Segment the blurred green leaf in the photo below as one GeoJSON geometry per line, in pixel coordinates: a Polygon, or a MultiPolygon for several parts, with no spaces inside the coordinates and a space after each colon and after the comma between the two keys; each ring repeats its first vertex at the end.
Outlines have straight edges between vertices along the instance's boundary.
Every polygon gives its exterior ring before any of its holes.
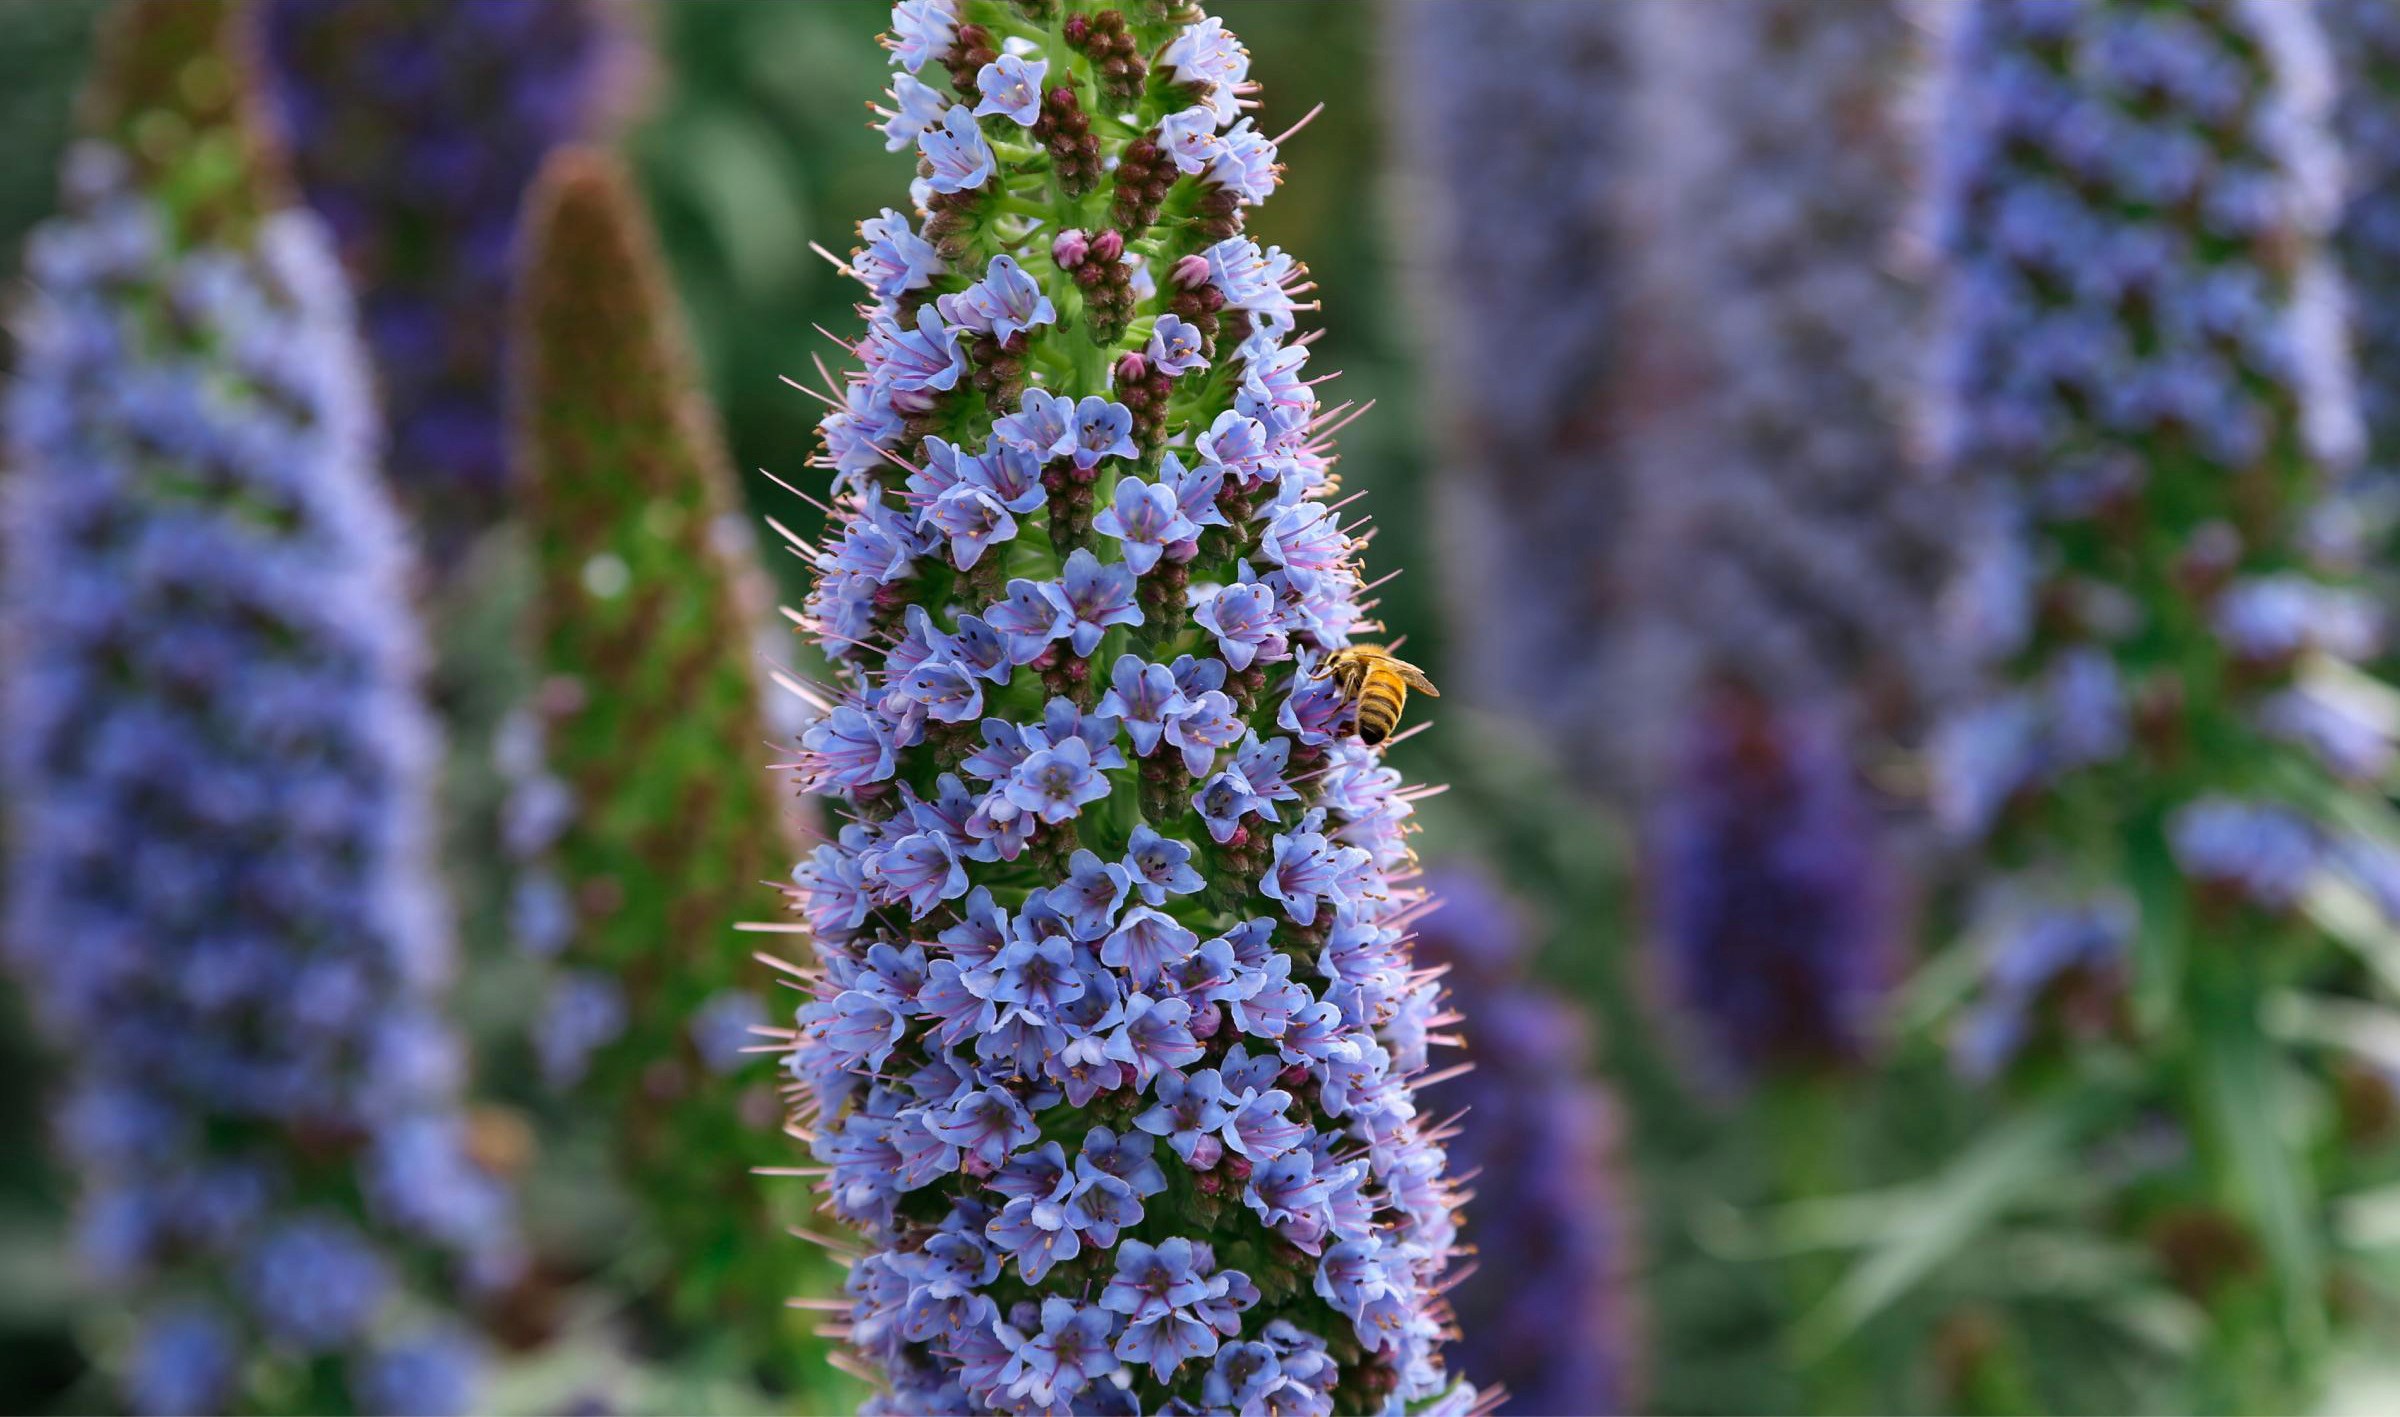
{"type": "Polygon", "coordinates": [[[2035,1107],[1981,1139],[1938,1176],[1891,1205],[1883,1232],[1827,1298],[1794,1327],[1794,1346],[1803,1356],[1818,1357],[1850,1336],[1967,1247],[2028,1193],[2066,1172],[2072,1164],[2072,1145],[2102,1099],[2096,1094],[2075,1094],[2035,1107]]]}

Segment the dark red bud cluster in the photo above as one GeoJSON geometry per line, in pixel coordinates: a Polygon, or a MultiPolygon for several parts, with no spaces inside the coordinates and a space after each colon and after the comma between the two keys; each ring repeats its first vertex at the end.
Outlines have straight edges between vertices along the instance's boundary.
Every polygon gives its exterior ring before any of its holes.
{"type": "Polygon", "coordinates": [[[1138,780],[1141,806],[1144,816],[1153,821],[1173,820],[1186,810],[1191,786],[1189,774],[1179,753],[1167,745],[1141,761],[1138,780]]]}
{"type": "Polygon", "coordinates": [[[1189,223],[1190,230],[1201,240],[1212,243],[1230,238],[1241,233],[1243,226],[1239,196],[1230,189],[1212,183],[1206,185],[1194,208],[1194,214],[1189,223]]]}
{"type": "Polygon", "coordinates": [[[1213,362],[1218,348],[1221,322],[1219,313],[1224,307],[1223,292],[1211,283],[1208,263],[1204,257],[1195,254],[1182,257],[1171,270],[1168,309],[1202,334],[1202,354],[1213,362]]]}
{"type": "Polygon", "coordinates": [[[1161,638],[1171,637],[1182,632],[1187,614],[1184,599],[1189,583],[1189,562],[1170,555],[1161,559],[1138,583],[1137,596],[1148,626],[1161,638]]]}
{"type": "Polygon", "coordinates": [[[999,53],[988,30],[977,24],[965,24],[958,28],[951,47],[942,60],[959,95],[970,106],[980,101],[981,95],[975,78],[983,66],[997,60],[999,53]]]}
{"type": "Polygon", "coordinates": [[[1118,231],[1143,231],[1157,223],[1166,196],[1179,174],[1170,156],[1156,140],[1156,129],[1127,143],[1113,176],[1114,189],[1110,220],[1118,231]]]}
{"type": "Polygon", "coordinates": [[[1104,344],[1114,343],[1131,323],[1136,303],[1131,269],[1122,262],[1124,239],[1118,232],[1105,229],[1090,239],[1086,259],[1073,269],[1072,277],[1085,294],[1087,324],[1094,341],[1104,344]]]}
{"type": "Polygon", "coordinates": [[[1024,331],[1017,331],[1004,343],[988,332],[975,333],[967,342],[974,387],[984,395],[995,417],[1002,416],[1017,407],[1026,385],[1024,362],[1028,341],[1024,331]]]}
{"type": "Polygon", "coordinates": [[[1073,86],[1061,85],[1046,89],[1032,133],[1050,157],[1062,191],[1069,197],[1080,197],[1097,188],[1104,171],[1099,142],[1091,133],[1089,118],[1082,112],[1073,86]]]}
{"type": "Polygon", "coordinates": [[[1121,12],[1114,9],[1099,12],[1087,20],[1081,15],[1070,17],[1061,31],[1068,46],[1091,60],[1105,96],[1120,106],[1130,106],[1140,99],[1147,80],[1147,66],[1121,12]]]}
{"type": "Polygon", "coordinates": [[[1172,376],[1150,366],[1143,353],[1129,352],[1120,358],[1115,368],[1115,394],[1133,416],[1133,436],[1148,454],[1154,455],[1164,442],[1164,427],[1170,399],[1172,376]]]}

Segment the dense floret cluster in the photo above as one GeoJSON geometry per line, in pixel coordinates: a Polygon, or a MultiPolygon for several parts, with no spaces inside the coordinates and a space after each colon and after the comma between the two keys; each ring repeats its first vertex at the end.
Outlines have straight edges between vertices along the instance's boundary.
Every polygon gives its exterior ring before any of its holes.
{"type": "MultiPolygon", "coordinates": [[[[82,1187],[77,1244],[97,1282],[126,1296],[139,1330],[120,1370],[129,1403],[176,1413],[268,1400],[314,1410],[460,1410],[471,1404],[477,1345],[443,1310],[458,1287],[505,1280],[517,1256],[506,1190],[474,1159],[459,1093],[465,1062],[442,1014],[448,944],[427,847],[436,743],[414,692],[419,653],[403,580],[404,538],[373,474],[370,387],[328,238],[312,216],[219,191],[242,177],[243,129],[187,122],[144,151],[146,173],[98,140],[71,154],[64,215],[36,232],[8,421],[5,744],[11,789],[9,953],[69,1067],[56,1133],[82,1187]]],[[[178,64],[210,57],[215,6],[168,7],[149,16],[178,64]]],[[[139,75],[145,15],[136,11],[121,42],[139,75]]]]}
{"type": "Polygon", "coordinates": [[[2335,128],[2340,143],[2345,193],[2335,242],[2349,303],[2360,408],[2367,443],[2357,506],[2376,530],[2388,534],[2400,515],[2400,11],[2374,0],[2319,0],[2338,79],[2335,128]]]}
{"type": "Polygon", "coordinates": [[[1905,922],[1894,869],[1870,804],[1857,781],[1839,720],[1829,711],[1780,706],[1756,693],[1720,686],[1692,703],[1670,791],[1652,808],[1647,869],[1657,965],[1667,991],[1699,1036],[1704,1061],[1722,1082],[1738,1082],[1776,1069],[1822,1067],[1855,1061],[1869,1053],[1878,1008],[1897,971],[1905,922]]]}
{"type": "Polygon", "coordinates": [[[1448,1151],[1457,1174],[1474,1177],[1475,1197],[1464,1233],[1475,1263],[1449,1293],[1462,1335],[1449,1351],[1455,1368],[1481,1388],[1504,1390],[1501,1414],[1616,1413],[1640,1409],[1639,1339],[1628,1282],[1636,1226],[1617,1173],[1617,1110],[1592,1071],[1595,1049],[1588,1022],[1573,1006],[1543,989],[1529,974],[1537,937],[1532,923],[1480,868],[1443,863],[1427,873],[1438,907],[1418,929],[1417,956],[1428,967],[1446,967],[1451,1002],[1473,1066],[1421,1089],[1420,1104],[1429,1116],[1454,1119],[1448,1151]]]}
{"type": "Polygon", "coordinates": [[[877,1410],[1353,1411],[1470,1400],[1442,1375],[1440,1278],[1457,1232],[1442,1151],[1418,1118],[1410,1079],[1424,1069],[1440,988],[1411,965],[1406,930],[1421,908],[1399,778],[1345,730],[1344,703],[1317,666],[1372,625],[1330,468],[1329,423],[1294,331],[1306,274],[1290,256],[1241,236],[1242,214],[1278,182],[1275,148],[1249,117],[1248,56],[1219,23],[1180,6],[902,0],[890,40],[898,66],[883,129],[921,157],[914,216],[891,210],[864,224],[850,265],[874,303],[824,431],[836,498],[804,619],[840,670],[799,755],[801,783],[845,800],[852,818],[796,870],[794,896],[819,950],[790,1065],[834,1214],[867,1234],[844,1331],[892,1387],[877,1410]]]}
{"type": "Polygon", "coordinates": [[[1631,7],[1570,0],[1418,0],[1390,9],[1393,56],[1391,112],[1400,130],[1388,156],[1403,183],[1426,311],[1427,394],[1437,401],[1445,475],[1440,484],[1445,573],[1457,576],[1457,607],[1507,605],[1507,615],[1473,615],[1453,637],[1452,662],[1489,702],[1541,725],[1581,770],[1623,771],[1620,733],[1599,730],[1624,703],[1618,666],[1626,533],[1632,508],[1610,393],[1623,362],[1625,245],[1618,214],[1633,65],[1631,7]]]}
{"type": "Polygon", "coordinates": [[[629,176],[598,151],[570,147],[551,157],[529,199],[520,287],[515,404],[524,511],[539,577],[531,628],[540,686],[501,744],[519,786],[506,821],[511,848],[530,855],[514,913],[522,946],[559,962],[538,1015],[537,1052],[547,1079],[613,1111],[624,1158],[654,1224],[678,1255],[676,1318],[750,1336],[752,1352],[797,1379],[823,1360],[820,1347],[787,1335],[780,1302],[804,1281],[810,1258],[793,1246],[757,1244],[757,1235],[801,1218],[774,1211],[747,1172],[786,1158],[780,1113],[749,1029],[769,1021],[748,947],[730,924],[756,913],[789,848],[774,778],[757,760],[766,735],[754,634],[767,602],[723,450],[700,404],[664,268],[629,176]]]}
{"type": "MultiPolygon", "coordinates": [[[[1660,625],[1658,685],[1730,673],[1779,699],[1835,700],[1887,732],[1902,731],[1946,676],[1944,641],[1928,614],[1950,529],[1929,480],[1915,475],[1902,437],[1921,341],[1918,288],[1899,274],[1898,254],[1917,148],[1905,98],[1912,32],[1899,3],[1811,4],[1804,0],[1762,0],[1729,7],[1657,6],[1642,12],[1638,173],[1657,230],[1641,249],[1653,353],[1682,363],[1644,421],[1664,427],[1635,462],[1645,532],[1639,562],[1640,610],[1660,625]]],[[[1677,693],[1653,687],[1653,701],[1680,705],[1677,693]]]]}
{"type": "MultiPolygon", "coordinates": [[[[1946,726],[1938,747],[1940,805],[1955,827],[2065,848],[2060,869],[2097,891],[2128,878],[2129,857],[2167,854],[2197,889],[2280,918],[2321,870],[2354,875],[2367,856],[2346,827],[2318,818],[2322,795],[2375,780],[2391,762],[2391,725],[2349,662],[2374,649],[2378,617],[2361,593],[2318,575],[2305,555],[2326,469],[2343,463],[2356,442],[2339,309],[2321,254],[2337,198],[2320,40],[2305,9],[2230,1],[2177,11],[2130,3],[2086,6],[1980,3],[1964,14],[1951,63],[1936,236],[1954,264],[1942,357],[1941,452],[1950,468],[2004,489],[2017,533],[2012,575],[1987,590],[2019,606],[1984,618],[2019,628],[2007,689],[1946,726]]],[[[1999,906],[2030,940],[2053,932],[2027,900],[2076,898],[2061,880],[2038,880],[1999,906]]],[[[2085,931],[2138,928],[2137,911],[2066,906],[2085,931]]]]}
{"type": "Polygon", "coordinates": [[[1901,417],[1921,342],[1918,291],[1895,271],[1916,149],[1902,96],[1912,32],[1898,4],[1761,0],[1736,6],[1648,6],[1634,30],[1641,62],[1631,183],[1655,229],[1640,250],[1645,385],[1658,390],[1627,435],[1642,531],[1626,560],[1639,641],[1624,665],[1643,704],[1624,726],[1646,760],[1650,931],[1660,967],[1724,1080],[1779,1066],[1849,1061],[1861,1055],[1900,932],[1901,834],[1869,805],[1861,766],[1912,740],[1947,678],[1945,642],[1927,608],[1941,577],[1942,497],[1911,468],[1901,417]]]}
{"type": "MultiPolygon", "coordinates": [[[[2356,440],[2339,309],[2322,257],[2339,195],[2327,121],[2327,67],[2309,7],[2235,0],[2179,5],[1980,0],[1963,11],[1947,70],[1934,234],[1951,267],[1941,359],[1940,451],[1954,474],[2001,490],[2013,506],[2018,613],[1988,618],[2021,627],[1993,697],[1944,732],[1943,803],[1958,826],[1988,832],[2002,871],[1979,926],[1989,975],[1958,1042],[1971,1066],[1997,1071],[2039,1038],[2136,1036],[2140,1051],[2078,1050],[2136,1063],[2143,1096],[2217,1141],[2121,1220],[2140,1225],[2172,1197],[2223,1211],[2213,1221],[2263,1245],[2296,1334],[2319,1305],[2315,1217],[2294,1215],[2285,1188],[2310,1186],[2315,1129],[2241,1091],[2268,1055],[2260,999],[2298,981],[2341,989],[2344,956],[2325,948],[2329,897],[2391,905],[2393,823],[2375,785],[2392,764],[2390,691],[2353,666],[2376,638],[2371,606],[2312,562],[2314,514],[2356,440]],[[2274,1167],[2275,1189],[2246,1181],[2274,1167]]],[[[2319,1057],[2290,1055],[2292,1086],[2324,1085],[2319,1057]]]]}
{"type": "Polygon", "coordinates": [[[603,0],[262,0],[259,17],[271,94],[305,197],[330,225],[359,298],[361,327],[374,359],[390,433],[389,472],[437,564],[447,563],[505,510],[509,471],[502,391],[513,246],[523,196],[549,150],[595,134],[620,105],[640,56],[627,21],[603,0]]]}

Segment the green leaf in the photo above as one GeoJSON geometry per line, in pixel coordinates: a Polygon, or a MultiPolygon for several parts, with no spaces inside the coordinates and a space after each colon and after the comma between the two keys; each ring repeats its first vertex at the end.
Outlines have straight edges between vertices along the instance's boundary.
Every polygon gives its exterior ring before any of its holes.
{"type": "Polygon", "coordinates": [[[2254,1015],[2241,1009],[2220,1011],[2200,1033],[2202,1099],[2217,1128],[2226,1151],[2238,1205],[2257,1228],[2283,1296],[2288,1341],[2310,1350],[2321,1345],[2326,1321],[2321,1299],[2324,1264],[2314,1212],[2315,1197],[2302,1139],[2290,1134],[2291,1102],[2288,1085],[2276,1076],[2277,1060],[2254,1015]]]}
{"type": "Polygon", "coordinates": [[[1886,1231],[1817,1308],[1803,1318],[1794,1333],[1795,1346],[1804,1357],[1817,1357],[1839,1344],[1983,1235],[2004,1213],[2040,1187],[2071,1172],[2073,1142],[2106,1101],[2104,1094],[2081,1092],[2050,1100],[1989,1133],[1906,1201],[1893,1205],[1886,1231]]]}

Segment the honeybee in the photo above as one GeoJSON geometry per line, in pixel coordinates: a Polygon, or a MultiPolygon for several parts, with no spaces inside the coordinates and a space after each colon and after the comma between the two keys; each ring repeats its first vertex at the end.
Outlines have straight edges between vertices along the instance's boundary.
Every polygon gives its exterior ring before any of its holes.
{"type": "Polygon", "coordinates": [[[1354,731],[1363,743],[1373,747],[1388,738],[1400,719],[1411,687],[1429,696],[1439,698],[1439,691],[1420,668],[1397,658],[1380,645],[1356,644],[1331,653],[1312,677],[1331,677],[1344,703],[1352,708],[1354,731]]]}

